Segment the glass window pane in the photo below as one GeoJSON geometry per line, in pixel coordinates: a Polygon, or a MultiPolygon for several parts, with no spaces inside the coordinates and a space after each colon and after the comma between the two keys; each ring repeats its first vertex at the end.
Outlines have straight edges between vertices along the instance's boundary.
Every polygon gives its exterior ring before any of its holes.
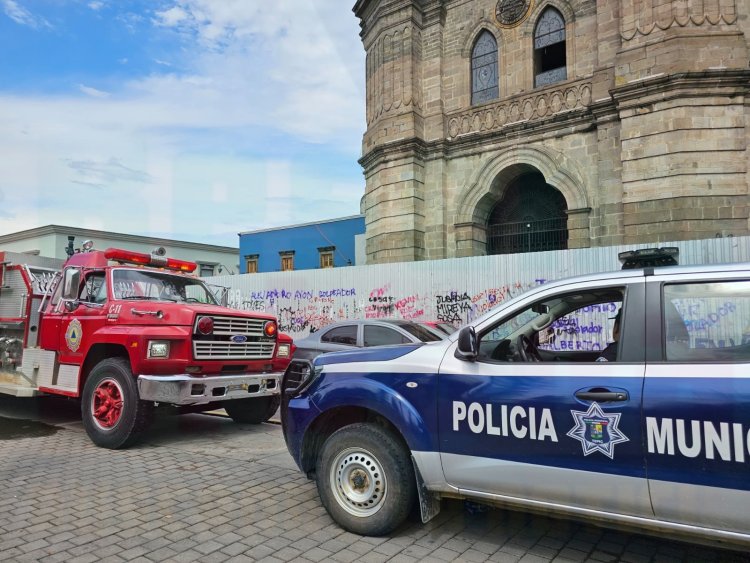
{"type": "Polygon", "coordinates": [[[410,342],[407,338],[396,331],[387,327],[366,325],[364,328],[364,346],[370,346],[389,345],[406,343],[410,342]]]}
{"type": "Polygon", "coordinates": [[[498,75],[498,57],[496,40],[490,32],[484,31],[477,40],[473,48],[471,65],[472,105],[499,98],[498,75]]]}
{"type": "Polygon", "coordinates": [[[678,362],[750,362],[750,281],[728,281],[724,282],[665,285],[664,290],[664,331],[666,360],[678,362]]]}
{"type": "Polygon", "coordinates": [[[347,325],[345,326],[337,327],[330,330],[321,336],[321,341],[326,342],[349,345],[356,346],[357,342],[357,325],[347,325]]]}

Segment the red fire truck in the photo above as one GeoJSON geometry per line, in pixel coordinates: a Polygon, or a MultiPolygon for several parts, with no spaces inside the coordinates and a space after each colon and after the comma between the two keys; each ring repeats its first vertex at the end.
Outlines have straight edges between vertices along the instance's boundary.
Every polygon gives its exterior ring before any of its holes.
{"type": "Polygon", "coordinates": [[[155,408],[161,404],[178,406],[182,410],[200,411],[223,407],[236,422],[262,423],[274,413],[279,404],[280,379],[293,353],[292,338],[278,334],[274,316],[226,308],[226,296],[191,274],[197,268],[195,263],[165,257],[163,248],[149,254],[119,249],[95,250],[89,240],[76,252],[71,241],[66,262],[23,254],[0,252],[0,392],[20,397],[49,394],[80,398],[83,424],[91,440],[98,446],[115,449],[132,445],[147,429],[155,408]]]}

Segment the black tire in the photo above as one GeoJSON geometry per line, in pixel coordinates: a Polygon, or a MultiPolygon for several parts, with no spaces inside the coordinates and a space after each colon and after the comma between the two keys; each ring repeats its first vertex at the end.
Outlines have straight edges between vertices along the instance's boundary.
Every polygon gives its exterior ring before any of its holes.
{"type": "Polygon", "coordinates": [[[266,417],[264,421],[267,421],[273,417],[279,409],[281,402],[281,394],[273,396],[266,413],[266,417]]]}
{"type": "Polygon", "coordinates": [[[409,514],[416,498],[416,481],[409,453],[397,438],[381,427],[371,423],[357,423],[339,429],[325,441],[316,464],[316,483],[322,503],[335,522],[348,531],[367,536],[381,536],[389,533],[402,524],[409,514]]]}
{"type": "Polygon", "coordinates": [[[269,419],[275,412],[278,407],[277,403],[272,413],[267,412],[273,407],[275,396],[264,396],[244,399],[237,399],[225,401],[223,406],[227,413],[234,421],[238,423],[259,424],[269,419]]]}
{"type": "Polygon", "coordinates": [[[96,446],[111,449],[125,448],[138,441],[153,419],[153,404],[139,399],[136,379],[133,375],[128,361],[123,358],[108,358],[97,364],[91,371],[84,386],[81,403],[82,421],[87,434],[96,446]],[[121,399],[119,409],[116,405],[118,395],[121,399]]]}

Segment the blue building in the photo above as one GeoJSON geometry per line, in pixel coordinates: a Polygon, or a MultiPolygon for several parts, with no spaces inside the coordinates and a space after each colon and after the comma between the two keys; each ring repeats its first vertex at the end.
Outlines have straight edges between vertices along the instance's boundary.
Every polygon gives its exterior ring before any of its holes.
{"type": "Polygon", "coordinates": [[[364,244],[364,237],[357,237],[365,233],[365,223],[364,214],[284,227],[265,229],[240,233],[240,273],[252,273],[339,267],[357,264],[357,254],[365,255],[357,252],[357,243],[364,244]]]}

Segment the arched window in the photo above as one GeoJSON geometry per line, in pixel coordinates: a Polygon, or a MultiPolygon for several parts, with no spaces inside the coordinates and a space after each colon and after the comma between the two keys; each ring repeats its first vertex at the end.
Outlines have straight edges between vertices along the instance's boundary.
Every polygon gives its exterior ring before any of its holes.
{"type": "Polygon", "coordinates": [[[472,73],[471,82],[472,93],[471,100],[472,105],[480,104],[495,99],[499,98],[498,73],[498,54],[497,43],[494,37],[490,32],[485,30],[480,34],[475,43],[472,51],[471,68],[472,73]]]}
{"type": "Polygon", "coordinates": [[[534,55],[535,87],[542,86],[565,80],[567,76],[566,69],[566,49],[565,22],[561,14],[555,8],[547,8],[542,14],[537,23],[534,33],[534,55]]]}

